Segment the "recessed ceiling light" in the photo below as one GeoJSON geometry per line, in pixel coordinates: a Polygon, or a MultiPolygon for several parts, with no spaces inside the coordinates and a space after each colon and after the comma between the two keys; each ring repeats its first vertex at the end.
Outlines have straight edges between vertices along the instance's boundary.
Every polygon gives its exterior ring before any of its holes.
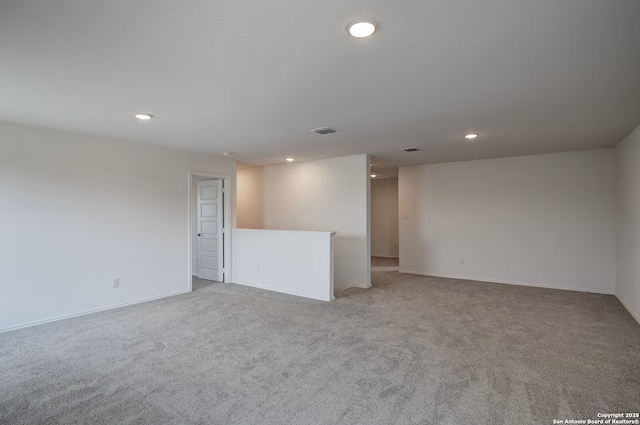
{"type": "Polygon", "coordinates": [[[348,25],[347,29],[350,35],[357,38],[362,38],[367,37],[371,35],[375,32],[377,28],[377,24],[373,21],[369,20],[359,20],[348,25]]]}
{"type": "Polygon", "coordinates": [[[474,139],[478,137],[480,135],[477,133],[470,133],[463,136],[467,139],[474,139]]]}
{"type": "Polygon", "coordinates": [[[145,113],[138,113],[140,114],[135,114],[135,117],[140,120],[149,120],[154,117],[153,116],[153,115],[145,113]]]}
{"type": "Polygon", "coordinates": [[[371,178],[375,178],[377,175],[375,174],[371,174],[371,178]]]}
{"type": "Polygon", "coordinates": [[[286,161],[291,162],[293,162],[295,159],[291,157],[287,157],[286,160],[286,161]]]}

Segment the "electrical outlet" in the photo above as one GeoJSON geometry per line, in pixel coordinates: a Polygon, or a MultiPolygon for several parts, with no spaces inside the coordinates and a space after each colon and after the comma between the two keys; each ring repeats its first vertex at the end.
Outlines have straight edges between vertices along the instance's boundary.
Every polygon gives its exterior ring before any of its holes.
{"type": "Polygon", "coordinates": [[[462,267],[463,266],[466,264],[466,258],[460,258],[459,263],[462,267]]]}
{"type": "Polygon", "coordinates": [[[112,281],[112,288],[117,288],[121,285],[120,284],[119,278],[114,278],[112,281]]]}

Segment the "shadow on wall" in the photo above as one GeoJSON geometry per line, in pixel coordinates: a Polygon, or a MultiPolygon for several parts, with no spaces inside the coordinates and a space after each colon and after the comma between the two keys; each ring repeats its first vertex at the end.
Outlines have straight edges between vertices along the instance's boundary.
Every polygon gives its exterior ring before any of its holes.
{"type": "Polygon", "coordinates": [[[367,241],[366,237],[358,237],[341,235],[339,231],[335,237],[334,268],[334,283],[335,295],[351,287],[370,287],[366,279],[367,272],[360,273],[354,269],[353,264],[364,264],[367,260],[367,241]]]}

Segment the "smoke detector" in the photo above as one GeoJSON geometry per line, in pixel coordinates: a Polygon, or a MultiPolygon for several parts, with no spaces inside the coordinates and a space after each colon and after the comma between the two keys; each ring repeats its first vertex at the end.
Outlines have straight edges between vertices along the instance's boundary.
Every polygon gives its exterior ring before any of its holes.
{"type": "Polygon", "coordinates": [[[407,152],[416,152],[421,150],[416,147],[410,147],[408,148],[403,148],[402,151],[407,152]]]}
{"type": "Polygon", "coordinates": [[[322,128],[318,128],[310,130],[310,131],[318,134],[323,135],[334,133],[335,133],[339,130],[334,129],[336,128],[328,127],[320,127],[322,128]]]}

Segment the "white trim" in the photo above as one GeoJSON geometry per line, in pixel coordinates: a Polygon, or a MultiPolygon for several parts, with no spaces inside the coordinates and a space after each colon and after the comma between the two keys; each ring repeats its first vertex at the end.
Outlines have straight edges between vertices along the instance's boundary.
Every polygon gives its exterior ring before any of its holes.
{"type": "Polygon", "coordinates": [[[371,172],[371,156],[367,154],[365,158],[366,160],[366,166],[365,168],[366,172],[365,176],[366,180],[366,245],[367,249],[366,268],[366,280],[363,285],[357,284],[354,286],[367,289],[372,287],[372,279],[371,272],[372,274],[371,256],[372,234],[371,227],[372,223],[371,214],[371,180],[370,176],[371,172]]]}
{"type": "Polygon", "coordinates": [[[542,288],[574,291],[581,292],[587,292],[610,295],[615,295],[611,292],[608,292],[596,289],[566,287],[555,285],[542,284],[536,283],[523,282],[500,280],[483,278],[479,278],[468,276],[446,275],[399,269],[399,272],[402,273],[427,276],[444,278],[466,280],[481,282],[504,284],[542,288]]]}
{"type": "Polygon", "coordinates": [[[16,330],[23,328],[39,325],[62,320],[109,310],[111,310],[123,307],[142,303],[168,297],[189,293],[191,291],[179,291],[129,302],[109,306],[80,312],[32,322],[2,329],[0,329],[0,333],[16,330]]]}
{"type": "Polygon", "coordinates": [[[223,224],[225,232],[224,242],[224,265],[223,270],[224,282],[232,282],[231,269],[230,265],[232,260],[231,255],[231,249],[230,232],[226,232],[231,227],[231,216],[230,218],[231,206],[230,191],[225,189],[230,188],[231,180],[230,176],[207,172],[190,170],[188,173],[188,206],[187,210],[188,236],[188,283],[187,287],[189,292],[193,291],[192,281],[193,265],[192,238],[193,232],[191,218],[192,210],[191,206],[192,202],[192,194],[193,176],[197,176],[214,179],[219,179],[223,180],[225,190],[223,191],[224,207],[224,220],[223,224]]]}
{"type": "Polygon", "coordinates": [[[339,294],[344,292],[352,288],[369,289],[373,286],[372,285],[366,286],[362,284],[352,284],[339,292],[339,294]]]}
{"type": "Polygon", "coordinates": [[[615,295],[618,300],[630,314],[640,325],[640,316],[638,316],[629,308],[627,304],[624,303],[620,297],[616,294],[615,295]]]}

